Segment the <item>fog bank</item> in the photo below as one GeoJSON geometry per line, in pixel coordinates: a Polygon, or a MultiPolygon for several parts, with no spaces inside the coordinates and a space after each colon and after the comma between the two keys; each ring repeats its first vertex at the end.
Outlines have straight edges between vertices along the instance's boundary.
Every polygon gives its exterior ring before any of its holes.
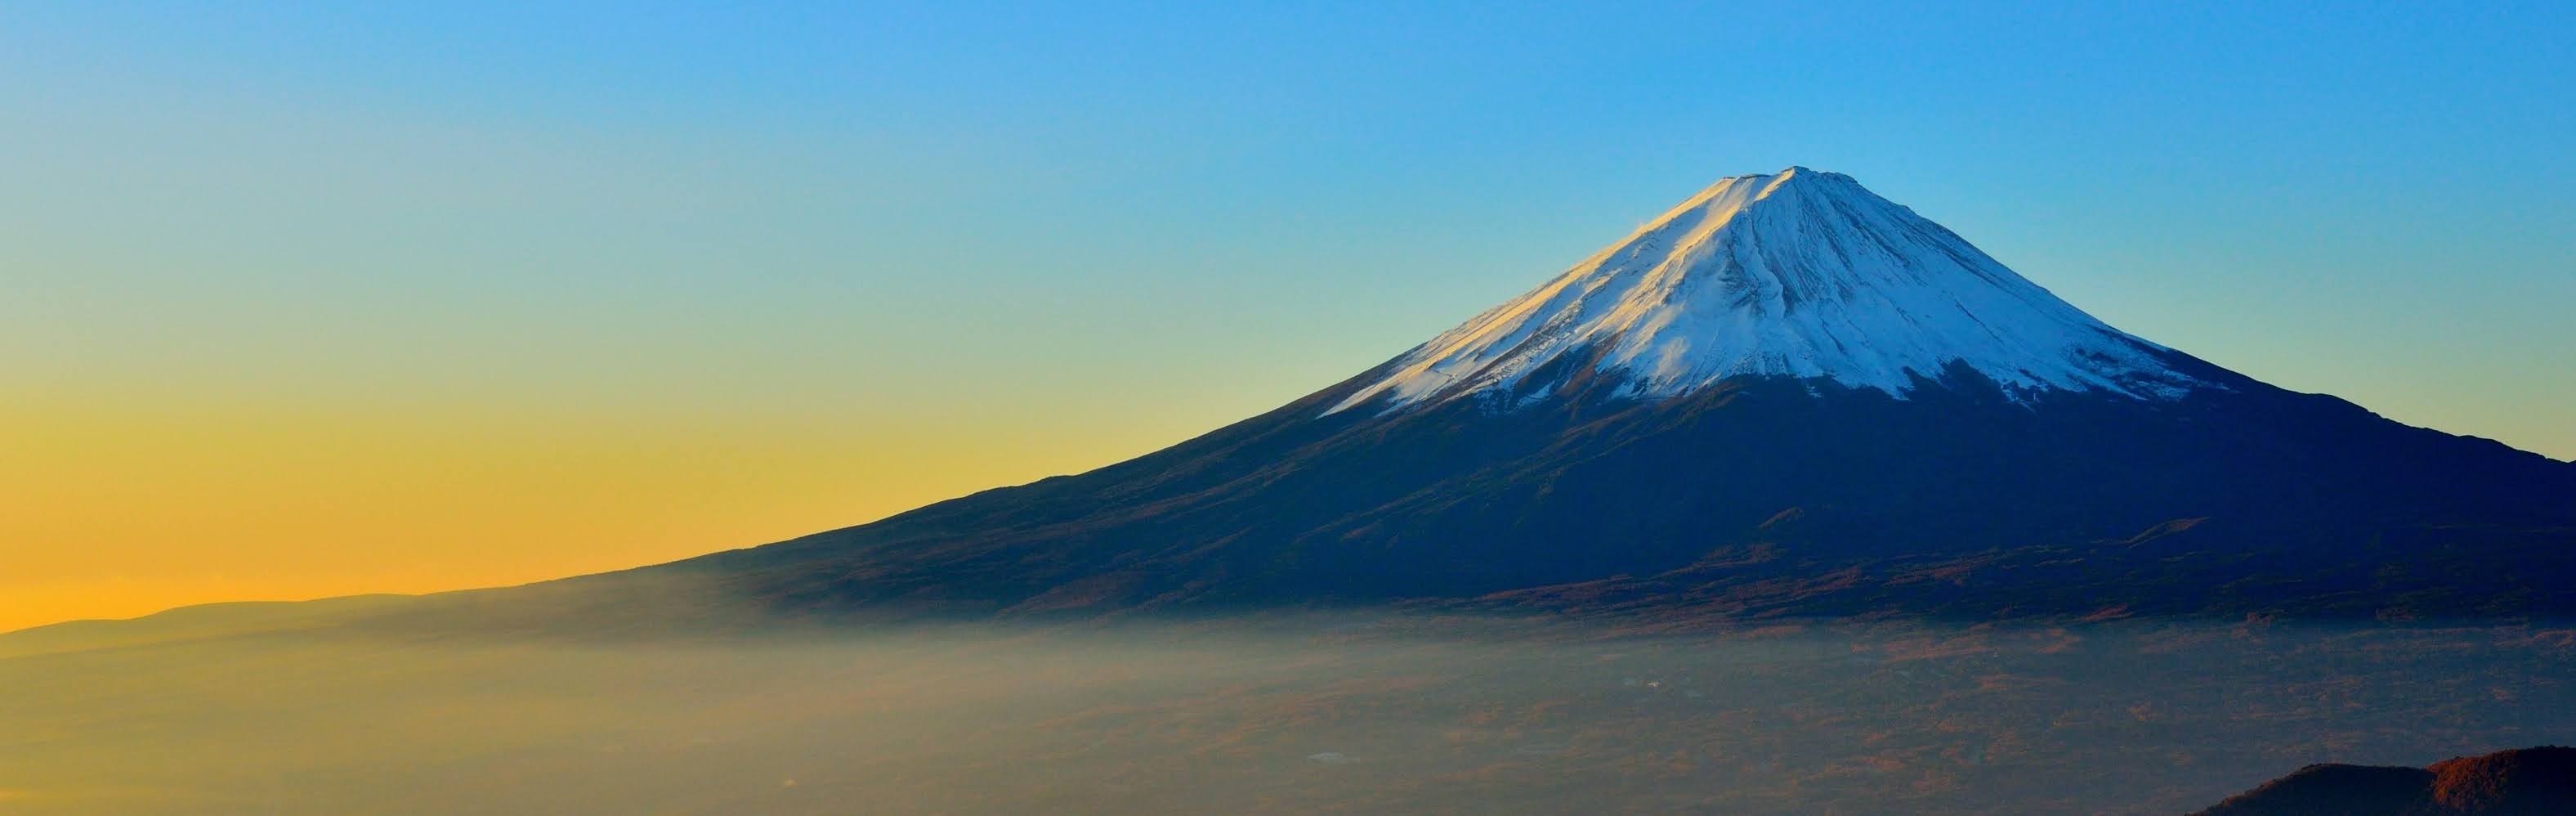
{"type": "Polygon", "coordinates": [[[1788,626],[1696,636],[1628,636],[1575,624],[1349,615],[1105,626],[916,625],[771,639],[580,642],[293,631],[0,658],[0,800],[12,813],[594,813],[1675,812],[2183,812],[2313,761],[2419,764],[2459,754],[2576,738],[2576,654],[2569,631],[2529,626],[2451,629],[2130,623],[2066,627],[1788,626]]]}

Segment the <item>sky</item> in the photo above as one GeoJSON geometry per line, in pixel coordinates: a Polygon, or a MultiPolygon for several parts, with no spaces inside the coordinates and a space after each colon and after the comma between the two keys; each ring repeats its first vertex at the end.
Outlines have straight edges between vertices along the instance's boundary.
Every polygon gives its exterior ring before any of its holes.
{"type": "Polygon", "coordinates": [[[442,590],[624,568],[855,524],[941,498],[1098,466],[1170,444],[1332,384],[1536,284],[1720,177],[1800,165],[1851,174],[2115,326],[2282,386],[2339,395],[2397,419],[2573,459],[2576,452],[2576,110],[2576,5],[2542,4],[1951,4],[1210,4],[390,4],[26,2],[0,9],[0,462],[0,629],[213,601],[442,590]]]}

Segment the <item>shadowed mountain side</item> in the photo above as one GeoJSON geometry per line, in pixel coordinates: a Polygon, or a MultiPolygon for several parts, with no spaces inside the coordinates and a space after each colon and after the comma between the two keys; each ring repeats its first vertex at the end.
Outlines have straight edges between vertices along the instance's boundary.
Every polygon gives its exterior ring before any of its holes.
{"type": "Polygon", "coordinates": [[[2576,748],[2545,746],[2447,760],[2423,769],[2332,764],[2312,765],[2200,812],[2197,816],[2549,816],[2576,812],[2576,748]]]}
{"type": "Polygon", "coordinates": [[[1466,399],[1402,411],[1353,410],[1316,417],[1371,374],[1159,453],[1087,473],[946,501],[868,525],[651,568],[648,574],[696,577],[780,612],[1002,615],[1207,610],[1241,607],[1436,600],[1505,608],[1580,609],[1611,605],[1695,606],[1726,614],[1936,614],[1961,616],[2283,612],[2324,615],[2515,615],[2576,609],[2576,466],[2480,440],[2401,425],[2331,397],[2284,392],[2175,353],[2173,366],[2230,386],[2163,403],[2059,391],[2019,404],[1971,370],[1920,383],[1908,398],[1805,380],[1743,379],[1668,400],[1619,399],[1616,380],[1572,364],[1547,397],[1506,412],[1466,399]]]}

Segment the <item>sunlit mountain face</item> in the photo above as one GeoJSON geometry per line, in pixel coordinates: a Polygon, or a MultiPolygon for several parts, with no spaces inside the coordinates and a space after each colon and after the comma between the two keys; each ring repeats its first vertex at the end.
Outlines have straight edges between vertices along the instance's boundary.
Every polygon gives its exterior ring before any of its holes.
{"type": "Polygon", "coordinates": [[[2565,612],[2576,603],[2576,466],[2488,441],[2402,425],[2333,397],[2289,392],[2105,325],[1981,252],[1962,238],[1840,174],[1798,168],[1724,179],[1556,277],[1377,367],[1283,407],[1133,461],[933,505],[880,522],[654,568],[642,575],[701,577],[771,609],[830,615],[1072,615],[1403,602],[1540,610],[1655,610],[1721,619],[1763,615],[2047,616],[2274,613],[2398,617],[2565,612]]]}

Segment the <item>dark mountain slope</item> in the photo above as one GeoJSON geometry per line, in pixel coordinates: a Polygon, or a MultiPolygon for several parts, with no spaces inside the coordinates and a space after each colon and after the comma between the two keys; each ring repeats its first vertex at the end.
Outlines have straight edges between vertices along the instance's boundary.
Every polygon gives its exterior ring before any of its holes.
{"type": "Polygon", "coordinates": [[[1728,585],[1851,570],[1888,582],[1948,566],[1966,571],[1907,591],[1807,593],[1762,608],[1775,612],[2084,613],[2123,604],[2135,611],[2198,612],[2274,609],[2314,613],[2517,614],[2567,609],[2576,513],[2576,467],[2475,439],[2401,426],[2333,398],[2292,394],[2235,377],[2236,388],[2163,404],[2069,393],[2018,406],[1969,373],[1910,397],[1755,378],[1667,400],[1592,399],[1580,384],[1537,406],[1500,414],[1468,401],[1376,416],[1356,411],[1315,418],[1347,385],[1147,457],[1085,474],[969,496],[868,525],[662,568],[719,577],[736,592],[795,609],[847,609],[892,605],[970,613],[1460,598],[1630,576],[1633,591],[1735,606],[1728,585]],[[2168,523],[2168,537],[2107,547],[2168,523]],[[2451,570],[2434,583],[2408,584],[2435,565],[2451,570]],[[2070,572],[2067,557],[2096,562],[2070,572]]]}

